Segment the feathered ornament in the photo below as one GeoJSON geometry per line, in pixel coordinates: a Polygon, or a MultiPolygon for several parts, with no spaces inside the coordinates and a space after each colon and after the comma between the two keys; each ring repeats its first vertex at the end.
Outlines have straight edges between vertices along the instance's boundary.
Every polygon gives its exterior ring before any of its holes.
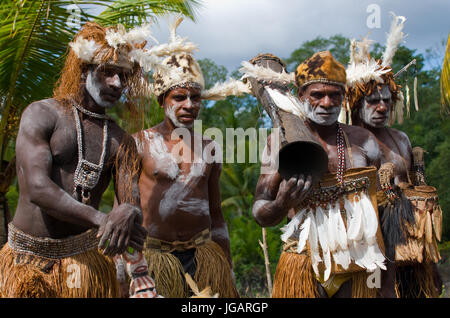
{"type": "Polygon", "coordinates": [[[310,234],[311,219],[308,214],[301,226],[300,229],[299,240],[297,246],[297,253],[302,253],[306,246],[306,243],[310,234]]]}
{"type": "Polygon", "coordinates": [[[151,27],[151,23],[147,23],[140,26],[136,27],[130,30],[126,33],[123,36],[126,41],[126,42],[134,44],[140,44],[149,40],[150,39],[154,41],[155,43],[159,44],[158,40],[152,36],[152,33],[150,27],[151,27]]]}
{"type": "Polygon", "coordinates": [[[319,275],[318,264],[323,260],[320,256],[319,249],[319,243],[317,227],[316,222],[314,215],[312,211],[309,211],[307,216],[310,220],[310,230],[308,240],[310,245],[312,266],[314,271],[316,275],[319,275]]]}
{"type": "Polygon", "coordinates": [[[111,28],[106,30],[106,34],[105,38],[109,46],[114,47],[112,48],[116,49],[121,45],[127,44],[127,40],[125,36],[126,33],[124,25],[118,24],[115,30],[111,28]]]}
{"type": "Polygon", "coordinates": [[[415,110],[418,111],[419,111],[418,97],[417,95],[418,89],[417,85],[418,87],[418,83],[417,74],[414,78],[414,96],[415,110]]]}
{"type": "Polygon", "coordinates": [[[89,63],[92,61],[95,55],[100,48],[102,46],[95,41],[94,39],[88,40],[80,36],[73,42],[68,43],[72,49],[77,56],[79,58],[83,61],[89,63]]]}
{"type": "Polygon", "coordinates": [[[388,66],[392,65],[393,57],[394,57],[399,45],[403,41],[405,36],[403,32],[402,32],[406,18],[402,16],[396,16],[395,13],[391,12],[393,18],[391,26],[390,31],[387,37],[386,49],[383,54],[382,61],[382,66],[388,66]]]}
{"type": "MultiPolygon", "coordinates": [[[[274,89],[270,87],[265,87],[265,89],[271,98],[274,102],[276,106],[285,111],[293,114],[302,118],[306,118],[304,113],[302,104],[299,99],[293,96],[290,91],[283,92],[277,89],[274,89]]],[[[251,82],[246,82],[249,83],[251,82]]]]}
{"type": "Polygon", "coordinates": [[[210,286],[208,286],[201,291],[199,289],[197,285],[190,275],[187,273],[185,273],[185,278],[186,282],[189,286],[194,294],[191,298],[217,298],[219,297],[219,293],[213,294],[213,293],[210,286]]]}
{"type": "Polygon", "coordinates": [[[328,218],[322,208],[320,206],[316,208],[316,213],[317,231],[320,245],[325,266],[324,276],[324,280],[327,281],[330,275],[331,271],[331,255],[329,246],[328,227],[329,229],[328,222],[328,218]]]}
{"type": "Polygon", "coordinates": [[[202,98],[210,100],[222,100],[231,95],[236,96],[240,96],[245,93],[250,94],[251,90],[248,83],[243,83],[242,81],[230,78],[229,80],[223,83],[217,83],[211,88],[202,92],[202,98]]]}
{"type": "Polygon", "coordinates": [[[161,44],[150,49],[149,52],[154,55],[161,57],[164,56],[168,56],[180,53],[186,53],[190,54],[199,49],[197,45],[191,42],[187,42],[187,37],[183,38],[176,34],[176,31],[178,27],[184,19],[182,16],[178,16],[173,22],[169,24],[169,33],[170,31],[169,39],[169,43],[161,44]]]}
{"type": "Polygon", "coordinates": [[[280,229],[283,233],[281,236],[281,240],[284,242],[288,242],[287,241],[294,233],[298,228],[303,219],[304,216],[306,212],[307,211],[304,210],[300,211],[291,219],[289,223],[284,226],[280,229]]]}
{"type": "Polygon", "coordinates": [[[407,84],[405,88],[406,96],[406,103],[405,103],[407,112],[407,116],[409,119],[410,115],[410,96],[409,87],[407,84]]]}
{"type": "Polygon", "coordinates": [[[242,79],[250,77],[263,81],[267,81],[280,82],[284,84],[295,83],[295,73],[286,73],[284,70],[280,73],[276,72],[271,69],[252,64],[246,61],[241,62],[242,67],[238,70],[243,74],[242,79]]]}

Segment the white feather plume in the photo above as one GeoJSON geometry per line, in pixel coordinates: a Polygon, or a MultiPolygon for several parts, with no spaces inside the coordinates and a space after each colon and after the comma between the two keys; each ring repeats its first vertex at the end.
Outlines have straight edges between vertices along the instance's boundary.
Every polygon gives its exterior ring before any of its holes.
{"type": "Polygon", "coordinates": [[[107,29],[106,32],[105,38],[109,46],[110,46],[116,49],[121,45],[123,45],[127,43],[127,41],[125,35],[126,33],[123,25],[118,24],[120,25],[117,25],[117,30],[111,29],[107,29]]]}
{"type": "Polygon", "coordinates": [[[310,220],[310,225],[309,240],[311,252],[311,257],[312,265],[313,269],[317,276],[318,275],[319,275],[318,265],[322,260],[320,256],[319,249],[318,235],[317,231],[317,227],[314,215],[312,211],[309,211],[307,216],[310,220]]]}
{"type": "Polygon", "coordinates": [[[256,78],[258,80],[277,81],[285,83],[291,83],[295,82],[295,73],[286,73],[284,70],[280,73],[276,72],[271,69],[252,64],[247,61],[244,61],[241,63],[242,67],[238,70],[243,74],[242,79],[250,77],[256,78]]]}
{"type": "Polygon", "coordinates": [[[392,64],[393,58],[400,44],[403,40],[405,36],[403,32],[402,32],[406,18],[402,16],[396,16],[392,11],[391,14],[393,17],[391,27],[389,33],[387,37],[386,49],[383,55],[382,60],[382,66],[389,66],[392,64]]]}
{"type": "Polygon", "coordinates": [[[337,227],[337,241],[339,248],[343,250],[348,250],[347,234],[346,230],[345,225],[340,212],[339,207],[336,207],[337,213],[338,211],[339,216],[337,219],[338,222],[337,227]]]}
{"type": "Polygon", "coordinates": [[[383,83],[382,75],[389,72],[391,69],[381,69],[378,63],[374,59],[370,59],[360,63],[354,63],[348,66],[346,71],[347,77],[347,85],[350,87],[354,87],[357,83],[361,83],[365,84],[372,80],[373,80],[379,83],[383,83]]]}
{"type": "Polygon", "coordinates": [[[179,15],[174,19],[174,21],[173,22],[169,24],[170,40],[171,42],[175,42],[177,38],[176,31],[176,30],[181,23],[184,19],[183,16],[179,15]]]}
{"type": "Polygon", "coordinates": [[[300,101],[288,91],[289,92],[281,92],[280,90],[269,87],[265,87],[265,89],[277,107],[285,111],[293,114],[302,118],[304,118],[303,108],[300,101]]]}
{"type": "Polygon", "coordinates": [[[281,236],[281,240],[284,242],[288,242],[287,241],[294,233],[298,228],[306,212],[305,210],[301,210],[293,217],[291,221],[280,229],[283,233],[281,236]]]}
{"type": "Polygon", "coordinates": [[[245,93],[250,94],[251,90],[248,84],[242,82],[242,81],[230,78],[229,80],[223,83],[217,83],[211,88],[202,92],[202,98],[210,100],[222,100],[229,96],[240,96],[245,93]]]}
{"type": "Polygon", "coordinates": [[[320,206],[316,208],[316,212],[315,217],[316,217],[317,229],[319,241],[321,247],[324,252],[328,250],[329,250],[328,237],[328,218],[325,214],[322,208],[320,206]]]}
{"type": "Polygon", "coordinates": [[[308,213],[307,217],[305,219],[300,228],[299,238],[297,246],[297,253],[301,253],[305,248],[306,246],[306,242],[308,239],[310,232],[311,220],[310,215],[312,215],[308,213]]]}
{"type": "Polygon", "coordinates": [[[360,201],[363,211],[362,215],[363,215],[364,236],[366,241],[369,245],[376,243],[376,235],[378,227],[378,219],[376,213],[368,196],[364,192],[360,194],[360,201]]]}
{"type": "Polygon", "coordinates": [[[340,213],[337,208],[337,206],[332,204],[328,204],[327,208],[328,212],[328,245],[330,249],[331,252],[334,252],[338,247],[338,229],[339,231],[338,225],[339,221],[338,220],[340,217],[340,213]]]}
{"type": "Polygon", "coordinates": [[[320,206],[316,208],[316,215],[317,229],[319,241],[322,251],[323,258],[325,266],[324,278],[325,282],[329,278],[331,271],[331,257],[329,245],[328,229],[329,229],[328,221],[329,221],[327,216],[320,206]]]}
{"type": "Polygon", "coordinates": [[[346,249],[347,250],[344,250],[339,249],[332,253],[335,263],[341,265],[344,269],[348,269],[349,266],[351,262],[350,252],[346,249]]]}
{"type": "Polygon", "coordinates": [[[141,43],[150,39],[152,39],[154,42],[159,43],[157,39],[153,37],[151,31],[150,27],[151,25],[150,23],[146,23],[141,26],[136,27],[128,31],[124,36],[124,38],[127,42],[132,43],[141,43]]]}
{"type": "Polygon", "coordinates": [[[148,72],[152,70],[166,70],[169,69],[165,66],[161,64],[161,59],[154,55],[150,52],[146,50],[142,49],[134,49],[129,52],[130,60],[133,62],[137,62],[142,67],[145,72],[148,72]]]}
{"type": "Polygon", "coordinates": [[[348,239],[351,240],[357,241],[361,239],[363,234],[362,223],[362,212],[359,206],[358,202],[351,203],[349,200],[345,199],[345,201],[344,205],[347,212],[351,211],[350,216],[347,233],[348,239]]]}
{"type": "Polygon", "coordinates": [[[165,43],[151,48],[151,49],[148,50],[153,54],[160,57],[165,56],[186,52],[184,53],[191,53],[196,50],[198,50],[198,46],[195,44],[191,42],[186,42],[188,38],[184,38],[176,37],[178,38],[174,41],[169,43],[165,43]]]}
{"type": "Polygon", "coordinates": [[[101,46],[97,42],[96,43],[94,39],[88,40],[80,36],[73,42],[69,43],[69,44],[74,52],[77,56],[79,58],[85,62],[91,62],[96,52],[101,46]]]}

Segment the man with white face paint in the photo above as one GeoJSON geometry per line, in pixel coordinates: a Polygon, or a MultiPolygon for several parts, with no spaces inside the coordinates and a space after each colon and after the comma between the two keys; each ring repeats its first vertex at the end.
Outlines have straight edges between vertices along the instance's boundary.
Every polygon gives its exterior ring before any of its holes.
{"type": "Polygon", "coordinates": [[[189,297],[192,293],[183,275],[189,274],[197,284],[200,291],[210,287],[213,294],[219,293],[219,297],[238,297],[233,276],[229,237],[226,223],[222,214],[219,184],[222,160],[210,160],[210,156],[221,159],[222,155],[220,147],[211,139],[193,132],[193,124],[200,111],[202,99],[215,96],[214,90],[204,91],[204,79],[200,67],[191,54],[194,45],[175,35],[176,26],[182,21],[178,20],[171,27],[171,42],[168,47],[178,47],[175,51],[165,51],[167,56],[162,64],[168,68],[153,73],[153,91],[165,113],[164,122],[134,135],[141,155],[143,170],[139,182],[143,215],[143,225],[149,232],[143,251],[149,265],[149,272],[154,278],[158,292],[165,297],[189,297]]]}
{"type": "MultiPolygon", "coordinates": [[[[105,109],[115,105],[130,82],[143,79],[143,74],[139,65],[131,61],[129,55],[134,48],[133,43],[118,45],[110,34],[125,35],[120,26],[104,28],[95,23],[87,23],[81,29],[72,42],[62,73],[54,92],[54,98],[34,102],[25,109],[22,116],[16,146],[18,184],[20,188],[19,201],[14,218],[9,225],[9,240],[0,253],[0,297],[119,297],[115,266],[112,256],[123,254],[129,246],[136,251],[142,251],[146,231],[142,226],[142,213],[139,206],[138,174],[139,170],[137,149],[133,139],[105,113],[105,109]],[[100,200],[113,177],[117,203],[107,215],[99,210],[100,200]]],[[[128,101],[132,103],[132,95],[127,95],[128,101]]]]}
{"type": "MultiPolygon", "coordinates": [[[[372,272],[384,269],[383,243],[378,224],[378,218],[372,202],[375,192],[376,172],[380,159],[380,152],[374,136],[365,129],[338,123],[338,118],[345,92],[346,75],[344,66],[334,59],[329,51],[316,53],[298,66],[295,76],[299,99],[302,105],[305,124],[317,138],[328,155],[328,173],[315,185],[311,185],[311,176],[296,176],[284,181],[277,171],[261,175],[257,184],[253,214],[257,222],[264,227],[277,225],[287,216],[290,221],[282,230],[284,234],[280,237],[285,244],[276,271],[272,297],[280,298],[349,297],[376,297],[381,289],[369,287],[367,281],[372,272]],[[366,221],[353,223],[357,215],[361,216],[366,221]],[[357,202],[364,203],[364,210],[357,202]]],[[[271,142],[269,138],[267,148],[270,153],[271,142]]]]}
{"type": "MultiPolygon", "coordinates": [[[[426,185],[424,175],[423,150],[419,147],[412,149],[408,136],[402,131],[387,126],[397,120],[400,124],[403,120],[403,99],[400,86],[396,85],[390,65],[397,49],[396,46],[387,48],[382,60],[375,61],[366,51],[370,46],[370,41],[366,39],[360,42],[353,41],[351,45],[360,51],[353,50],[350,64],[347,70],[349,80],[347,94],[352,124],[363,127],[373,133],[381,150],[381,166],[379,174],[381,188],[377,195],[388,262],[390,278],[396,285],[396,296],[402,298],[438,297],[442,289],[442,283],[436,265],[440,257],[436,241],[440,236],[442,214],[436,200],[436,189],[426,185]],[[366,67],[372,64],[372,68],[366,67]]],[[[389,37],[402,39],[404,18],[395,16],[389,37]]],[[[388,40],[388,45],[394,42],[388,40]]]]}

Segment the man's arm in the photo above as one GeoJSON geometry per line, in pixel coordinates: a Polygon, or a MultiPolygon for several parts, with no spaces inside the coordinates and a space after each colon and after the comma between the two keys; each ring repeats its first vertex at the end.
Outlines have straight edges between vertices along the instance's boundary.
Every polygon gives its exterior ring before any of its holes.
{"type": "MultiPolygon", "coordinates": [[[[123,211],[122,215],[119,215],[99,228],[99,233],[104,235],[105,238],[111,235],[111,241],[105,249],[104,254],[111,255],[123,253],[128,245],[141,252],[147,232],[142,225],[142,212],[140,206],[140,193],[138,183],[141,169],[140,158],[133,138],[124,132],[122,138],[118,151],[116,155],[115,166],[113,170],[115,194],[113,211],[123,211]],[[112,226],[119,227],[119,231],[116,231],[112,226]],[[125,218],[124,216],[130,216],[125,218]]],[[[100,240],[100,246],[106,245],[106,239],[100,240]]]]}
{"type": "Polygon", "coordinates": [[[16,142],[16,161],[19,184],[23,191],[27,192],[32,203],[38,206],[47,213],[53,217],[62,221],[91,228],[97,228],[106,220],[107,216],[92,207],[79,202],[63,189],[51,180],[51,176],[53,160],[49,142],[53,133],[58,117],[56,110],[50,108],[53,106],[41,102],[37,102],[30,105],[23,113],[16,142]]]}
{"type": "MultiPolygon", "coordinates": [[[[290,209],[297,207],[306,196],[311,188],[311,176],[295,176],[288,180],[282,180],[281,176],[276,170],[266,166],[271,164],[263,162],[261,170],[264,170],[270,173],[260,175],[256,188],[255,195],[255,199],[252,211],[254,217],[258,224],[263,227],[275,226],[281,222],[287,215],[290,209]]],[[[266,148],[265,153],[270,153],[271,139],[269,135],[266,148]]]]}
{"type": "Polygon", "coordinates": [[[212,168],[210,176],[208,182],[208,188],[209,206],[211,221],[211,230],[212,240],[220,246],[224,252],[231,267],[232,261],[230,249],[230,243],[228,229],[221,208],[221,202],[219,182],[222,166],[220,163],[212,163],[212,168]]]}

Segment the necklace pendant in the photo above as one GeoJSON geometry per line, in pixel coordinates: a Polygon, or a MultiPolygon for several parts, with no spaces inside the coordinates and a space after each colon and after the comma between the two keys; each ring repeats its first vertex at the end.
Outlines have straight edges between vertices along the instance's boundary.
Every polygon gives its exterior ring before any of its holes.
{"type": "Polygon", "coordinates": [[[83,189],[91,190],[95,187],[99,180],[102,170],[102,166],[91,163],[83,159],[79,161],[74,177],[75,186],[79,186],[83,189]]]}

